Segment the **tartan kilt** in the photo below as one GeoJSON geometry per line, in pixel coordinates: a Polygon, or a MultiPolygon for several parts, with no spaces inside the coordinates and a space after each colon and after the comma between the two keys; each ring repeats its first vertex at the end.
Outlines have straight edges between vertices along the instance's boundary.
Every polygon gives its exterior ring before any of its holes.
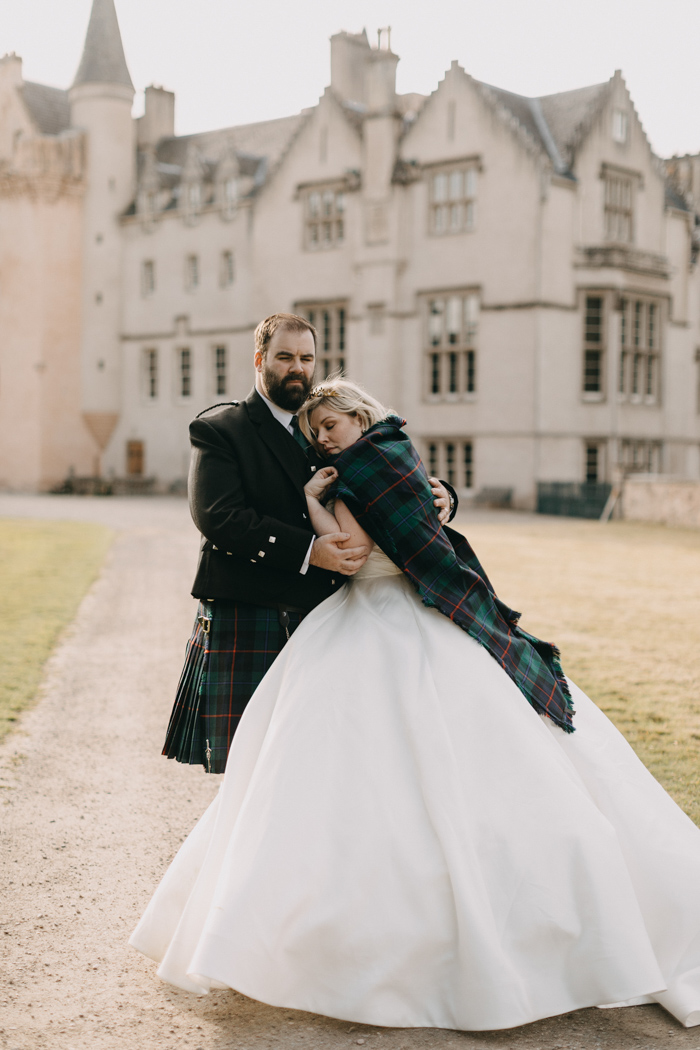
{"type": "Polygon", "coordinates": [[[217,599],[210,602],[200,600],[192,634],[187,644],[185,662],[178,686],[162,754],[188,764],[202,764],[207,772],[223,774],[232,738],[248,701],[274,660],[305,615],[302,611],[289,611],[286,630],[279,609],[232,601],[217,599]]]}

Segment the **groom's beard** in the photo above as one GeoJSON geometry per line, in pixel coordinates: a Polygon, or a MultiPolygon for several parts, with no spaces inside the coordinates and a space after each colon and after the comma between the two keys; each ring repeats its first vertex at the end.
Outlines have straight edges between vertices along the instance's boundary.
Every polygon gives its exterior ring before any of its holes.
{"type": "Polygon", "coordinates": [[[262,371],[262,376],[267,392],[267,398],[280,408],[286,411],[295,412],[306,400],[312,387],[313,378],[308,378],[303,374],[280,378],[275,372],[268,368],[263,360],[262,371]]]}

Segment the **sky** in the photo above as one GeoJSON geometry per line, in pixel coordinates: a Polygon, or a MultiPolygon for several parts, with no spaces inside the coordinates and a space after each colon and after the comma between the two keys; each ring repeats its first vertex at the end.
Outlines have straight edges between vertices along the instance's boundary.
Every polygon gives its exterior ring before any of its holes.
{"type": "MultiPolygon", "coordinates": [[[[379,27],[392,26],[391,47],[399,56],[397,90],[431,93],[454,58],[475,78],[524,95],[542,95],[604,81],[621,68],[654,151],[663,156],[700,151],[700,0],[375,0],[115,0],[127,59],[137,91],[135,114],[143,110],[142,90],[153,82],[176,92],[176,132],[182,134],[285,116],[315,104],[330,79],[329,36],[342,29],[358,33],[365,26],[373,43],[379,27]]],[[[78,66],[92,0],[0,0],[0,55],[13,50],[23,58],[25,79],[68,88],[78,66]]]]}

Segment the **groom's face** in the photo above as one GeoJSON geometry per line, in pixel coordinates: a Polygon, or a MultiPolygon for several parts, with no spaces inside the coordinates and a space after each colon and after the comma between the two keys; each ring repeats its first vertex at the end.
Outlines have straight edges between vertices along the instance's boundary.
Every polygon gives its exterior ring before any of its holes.
{"type": "Polygon", "coordinates": [[[299,332],[278,328],[274,333],[264,355],[257,350],[255,356],[255,367],[258,374],[258,386],[263,394],[280,408],[294,413],[306,399],[312,387],[315,364],[315,348],[313,336],[309,330],[299,332]]]}

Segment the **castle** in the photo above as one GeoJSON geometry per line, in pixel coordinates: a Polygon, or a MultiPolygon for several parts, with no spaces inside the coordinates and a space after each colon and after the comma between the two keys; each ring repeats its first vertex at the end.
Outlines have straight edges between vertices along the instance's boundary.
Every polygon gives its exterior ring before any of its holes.
{"type": "Polygon", "coordinates": [[[454,61],[430,97],[396,94],[396,62],[386,30],[372,47],[364,32],[331,37],[331,82],[315,106],[295,116],[188,136],[174,136],[174,95],[160,87],[147,88],[144,116],[131,118],[134,93],[112,0],[94,0],[82,60],[68,92],[25,81],[16,55],[0,59],[0,483],[14,490],[45,490],[72,474],[155,478],[161,488],[180,485],[188,467],[188,421],[208,404],[244,397],[253,383],[252,338],[256,322],[276,309],[304,313],[319,328],[319,375],[341,368],[402,414],[429,467],[467,495],[492,486],[513,489],[516,505],[533,506],[538,481],[603,481],[619,469],[700,477],[700,278],[697,267],[699,158],[659,159],[653,154],[620,72],[607,82],[541,98],[526,98],[477,81],[454,61]]]}

